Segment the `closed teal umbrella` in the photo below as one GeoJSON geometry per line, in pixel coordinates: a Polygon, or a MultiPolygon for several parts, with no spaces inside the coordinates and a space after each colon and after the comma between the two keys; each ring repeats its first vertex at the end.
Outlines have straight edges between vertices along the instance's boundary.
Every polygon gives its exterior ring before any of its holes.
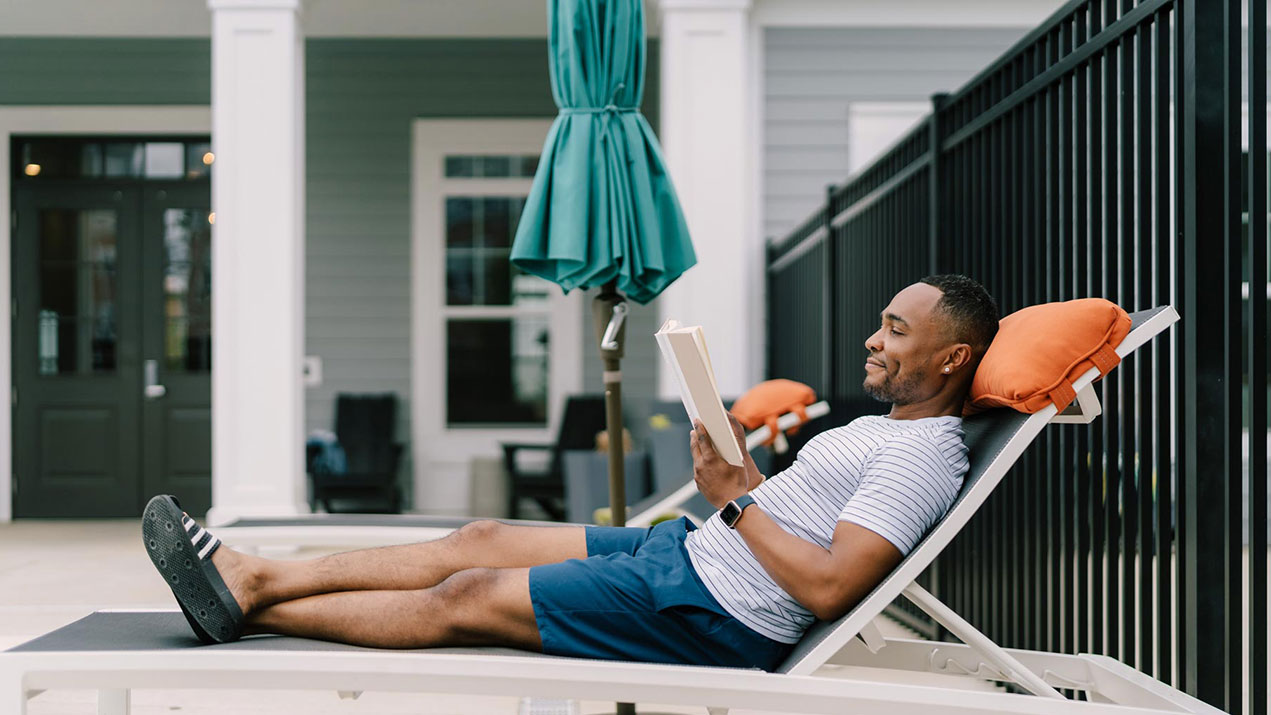
{"type": "Polygon", "coordinates": [[[653,131],[638,109],[643,93],[646,62],[643,7],[639,0],[548,0],[549,56],[552,93],[560,112],[548,133],[534,183],[521,216],[510,260],[521,269],[557,283],[564,289],[599,287],[616,280],[617,289],[638,303],[648,303],[696,261],[685,222],[653,131]]]}
{"type": "Polygon", "coordinates": [[[620,363],[623,348],[625,305],[618,291],[641,304],[649,302],[696,262],[687,227],[653,131],[640,111],[646,62],[642,0],[548,0],[549,64],[553,96],[560,111],[547,136],[533,184],[521,216],[510,259],[520,269],[555,282],[564,289],[603,287],[593,306],[605,370],[607,426],[610,439],[610,502],[614,525],[625,524],[625,494],[622,470],[620,363]]]}

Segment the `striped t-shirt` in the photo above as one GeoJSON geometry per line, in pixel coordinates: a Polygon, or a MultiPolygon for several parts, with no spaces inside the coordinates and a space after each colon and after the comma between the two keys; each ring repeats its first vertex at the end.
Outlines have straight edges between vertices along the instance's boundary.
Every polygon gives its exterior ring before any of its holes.
{"type": "MultiPolygon", "coordinates": [[[[838,521],[848,521],[877,532],[906,555],[951,505],[959,491],[968,466],[960,417],[950,416],[897,421],[884,416],[868,416],[815,436],[803,447],[793,465],[751,491],[755,504],[787,532],[828,549],[838,521]]],[[[740,533],[725,526],[715,514],[687,537],[686,545],[693,567],[712,594],[729,613],[758,633],[780,642],[795,643],[816,617],[779,587],[751,553],[740,533]]]]}

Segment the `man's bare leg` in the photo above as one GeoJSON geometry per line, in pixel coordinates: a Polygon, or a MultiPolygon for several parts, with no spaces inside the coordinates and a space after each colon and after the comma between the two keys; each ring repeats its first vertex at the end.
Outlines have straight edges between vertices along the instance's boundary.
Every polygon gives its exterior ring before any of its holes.
{"type": "Polygon", "coordinates": [[[454,574],[469,569],[521,568],[587,557],[584,527],[537,527],[510,525],[492,521],[481,521],[469,524],[446,537],[436,541],[355,551],[302,561],[278,561],[242,554],[222,545],[212,556],[213,563],[233,594],[244,614],[250,618],[256,611],[282,602],[324,594],[352,591],[416,591],[436,586],[454,574]]]}
{"type": "Polygon", "coordinates": [[[413,590],[361,590],[310,596],[262,608],[248,617],[246,634],[270,633],[320,639],[380,648],[416,648],[442,646],[499,645],[537,651],[542,647],[529,594],[527,568],[479,568],[457,572],[435,587],[413,590]]]}

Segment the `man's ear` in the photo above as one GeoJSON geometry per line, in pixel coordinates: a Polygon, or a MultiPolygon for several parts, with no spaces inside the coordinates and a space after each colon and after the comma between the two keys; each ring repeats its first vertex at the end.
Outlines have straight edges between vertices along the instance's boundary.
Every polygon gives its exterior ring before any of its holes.
{"type": "Polygon", "coordinates": [[[973,357],[973,353],[970,346],[964,343],[960,343],[951,347],[950,350],[941,366],[943,372],[946,368],[949,375],[969,366],[973,357]]]}

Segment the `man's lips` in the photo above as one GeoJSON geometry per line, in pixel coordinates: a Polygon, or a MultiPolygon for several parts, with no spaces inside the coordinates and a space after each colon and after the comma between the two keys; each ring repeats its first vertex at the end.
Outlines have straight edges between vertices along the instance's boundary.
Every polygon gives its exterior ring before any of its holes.
{"type": "Polygon", "coordinates": [[[884,367],[882,363],[872,358],[866,359],[865,366],[867,370],[871,367],[881,369],[884,367]]]}

